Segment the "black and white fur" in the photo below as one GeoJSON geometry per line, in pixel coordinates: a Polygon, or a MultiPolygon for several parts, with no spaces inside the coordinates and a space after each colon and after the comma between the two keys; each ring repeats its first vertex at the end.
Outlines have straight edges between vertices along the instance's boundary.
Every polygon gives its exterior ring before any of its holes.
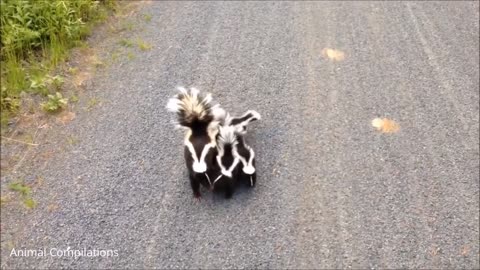
{"type": "Polygon", "coordinates": [[[247,111],[244,115],[234,118],[228,114],[222,119],[217,138],[217,145],[218,153],[216,159],[218,167],[220,171],[218,176],[214,179],[214,190],[224,190],[226,198],[230,198],[233,194],[234,188],[238,181],[242,181],[253,187],[256,181],[255,156],[253,149],[246,144],[244,137],[249,123],[260,119],[260,115],[254,111],[247,111]]]}
{"type": "Polygon", "coordinates": [[[238,181],[246,184],[251,187],[255,186],[256,180],[255,154],[254,150],[246,144],[244,136],[238,134],[237,140],[238,142],[237,147],[237,151],[241,164],[240,168],[238,172],[238,181]]]}
{"type": "Polygon", "coordinates": [[[178,87],[179,93],[169,100],[167,107],[168,110],[177,114],[177,127],[186,129],[186,134],[184,142],[184,156],[189,174],[190,182],[193,193],[196,198],[200,198],[200,184],[210,188],[212,183],[208,174],[213,174],[215,159],[217,152],[216,136],[218,132],[219,120],[225,118],[225,112],[217,105],[212,105],[212,98],[211,94],[202,95],[196,88],[191,88],[190,91],[182,87],[178,87]]]}
{"type": "Polygon", "coordinates": [[[213,181],[213,190],[217,192],[222,191],[225,193],[225,198],[231,198],[234,192],[235,187],[237,183],[238,174],[240,167],[240,160],[237,151],[237,136],[235,132],[235,127],[231,126],[219,126],[219,131],[217,135],[217,153],[215,167],[215,171],[217,175],[213,181]]]}
{"type": "Polygon", "coordinates": [[[250,122],[256,121],[261,119],[261,117],[259,113],[253,110],[249,110],[242,115],[243,116],[235,117],[231,117],[227,112],[225,118],[224,125],[231,125],[236,127],[237,134],[238,133],[242,135],[246,135],[247,131],[247,127],[250,122]]]}
{"type": "Polygon", "coordinates": [[[256,180],[255,153],[252,147],[247,144],[245,140],[245,136],[247,132],[247,127],[250,122],[259,120],[262,118],[258,112],[250,110],[243,115],[239,117],[229,119],[228,121],[230,125],[234,126],[236,131],[237,137],[237,141],[236,150],[241,163],[240,169],[238,171],[238,180],[246,184],[251,187],[255,186],[256,180]]]}

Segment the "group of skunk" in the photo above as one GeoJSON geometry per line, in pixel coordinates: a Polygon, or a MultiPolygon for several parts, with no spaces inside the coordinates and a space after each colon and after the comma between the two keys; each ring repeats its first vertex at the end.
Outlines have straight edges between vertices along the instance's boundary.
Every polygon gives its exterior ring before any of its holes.
{"type": "Polygon", "coordinates": [[[231,198],[237,183],[242,182],[253,188],[256,182],[255,154],[252,148],[245,141],[248,123],[260,119],[260,115],[256,111],[250,110],[239,117],[233,117],[217,104],[213,105],[211,93],[204,95],[195,88],[186,89],[178,86],[179,93],[168,101],[167,109],[177,115],[176,127],[186,129],[186,134],[184,142],[184,155],[194,196],[198,199],[201,197],[200,190],[200,184],[214,191],[223,191],[226,198],[231,198]]]}

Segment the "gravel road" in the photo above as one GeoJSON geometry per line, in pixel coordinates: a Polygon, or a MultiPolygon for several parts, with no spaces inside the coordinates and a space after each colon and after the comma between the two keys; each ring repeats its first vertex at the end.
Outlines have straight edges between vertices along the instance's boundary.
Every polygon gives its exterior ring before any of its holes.
{"type": "MultiPolygon", "coordinates": [[[[103,102],[89,113],[81,113],[64,129],[77,138],[78,143],[26,172],[31,177],[41,175],[46,183],[34,194],[40,206],[28,213],[2,205],[2,268],[182,268],[368,268],[479,269],[479,2],[154,2],[145,3],[137,15],[140,22],[146,15],[152,18],[131,35],[153,45],[151,49],[119,61],[98,74],[88,89],[103,102]],[[254,190],[239,188],[231,200],[205,192],[201,203],[196,203],[192,195],[183,161],[182,133],[172,129],[172,116],[165,111],[166,100],[173,95],[177,85],[192,86],[211,93],[230,112],[239,114],[248,109],[258,110],[263,120],[252,124],[247,139],[255,148],[257,155],[258,184],[254,190]],[[107,257],[66,256],[24,257],[10,256],[12,248],[27,249],[117,250],[119,256],[107,257]],[[401,127],[395,133],[381,133],[370,123],[376,117],[392,119],[401,127]]],[[[107,54],[114,48],[100,48],[107,54]]],[[[14,181],[6,175],[3,182],[14,181]]]]}

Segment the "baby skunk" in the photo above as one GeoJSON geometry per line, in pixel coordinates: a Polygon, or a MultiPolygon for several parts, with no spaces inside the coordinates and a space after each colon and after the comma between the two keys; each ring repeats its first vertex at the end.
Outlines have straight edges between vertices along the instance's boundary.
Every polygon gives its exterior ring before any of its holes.
{"type": "Polygon", "coordinates": [[[216,158],[216,165],[217,177],[213,181],[214,192],[222,191],[225,192],[225,198],[230,199],[233,194],[236,185],[240,162],[237,151],[236,146],[238,143],[235,131],[235,127],[231,126],[219,126],[219,132],[217,135],[217,148],[218,152],[216,158]]]}
{"type": "Polygon", "coordinates": [[[256,184],[255,154],[253,148],[247,145],[244,136],[246,135],[247,125],[253,121],[259,120],[262,118],[258,112],[250,110],[243,115],[239,117],[235,118],[231,118],[228,120],[229,124],[235,127],[235,131],[237,135],[237,140],[236,151],[241,162],[240,168],[238,171],[238,179],[239,181],[247,184],[248,186],[252,187],[256,184]]]}
{"type": "Polygon", "coordinates": [[[218,176],[213,180],[214,191],[225,191],[225,198],[231,198],[238,180],[242,181],[253,187],[256,181],[255,162],[253,149],[246,144],[243,136],[246,134],[247,127],[249,123],[260,119],[260,115],[254,111],[247,111],[243,116],[234,118],[227,114],[221,119],[221,123],[217,137],[217,149],[218,151],[216,159],[217,163],[218,176]]]}
{"type": "Polygon", "coordinates": [[[211,173],[214,167],[216,152],[216,136],[218,132],[219,119],[225,119],[225,112],[217,105],[212,106],[212,98],[211,94],[201,95],[198,89],[192,88],[188,91],[182,87],[178,87],[179,93],[169,100],[167,106],[168,110],[177,114],[177,126],[187,130],[184,142],[184,155],[194,196],[198,199],[201,197],[200,190],[200,184],[210,188],[211,182],[208,174],[211,173]]]}

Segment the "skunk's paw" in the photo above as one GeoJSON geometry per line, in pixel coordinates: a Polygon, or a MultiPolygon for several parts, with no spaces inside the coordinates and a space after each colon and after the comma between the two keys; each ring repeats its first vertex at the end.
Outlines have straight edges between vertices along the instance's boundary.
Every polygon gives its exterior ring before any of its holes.
{"type": "Polygon", "coordinates": [[[194,196],[195,202],[199,203],[200,201],[201,203],[201,196],[200,192],[194,192],[194,196]]]}

